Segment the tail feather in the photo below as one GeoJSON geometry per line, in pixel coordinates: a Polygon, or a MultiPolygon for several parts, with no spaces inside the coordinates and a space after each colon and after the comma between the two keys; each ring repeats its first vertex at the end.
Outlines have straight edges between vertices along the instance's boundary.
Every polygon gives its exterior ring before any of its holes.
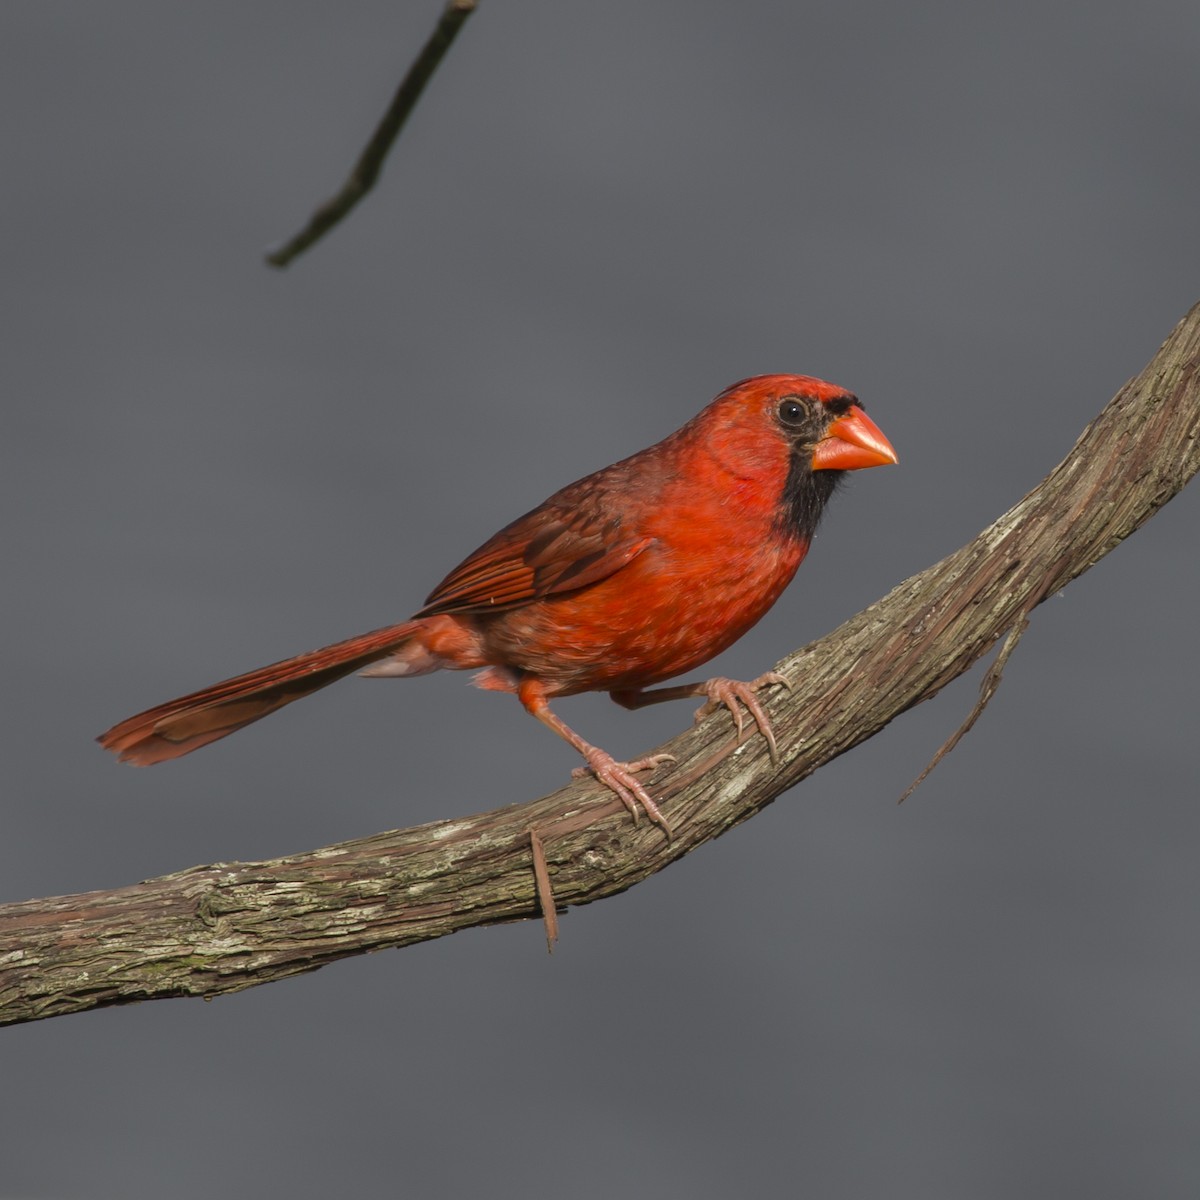
{"type": "Polygon", "coordinates": [[[223,737],[367,665],[393,653],[414,635],[422,622],[410,621],[361,635],[248,672],[158,706],[120,722],[97,739],[104,748],[117,753],[122,761],[138,765],[148,765],[177,758],[223,737]]]}

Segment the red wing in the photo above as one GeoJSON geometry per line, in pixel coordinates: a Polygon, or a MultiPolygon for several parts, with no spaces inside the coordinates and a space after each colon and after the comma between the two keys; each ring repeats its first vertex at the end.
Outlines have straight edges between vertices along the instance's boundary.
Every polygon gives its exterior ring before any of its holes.
{"type": "Polygon", "coordinates": [[[446,613],[504,610],[541,597],[576,590],[604,579],[626,565],[654,541],[653,537],[623,532],[621,517],[591,513],[575,508],[543,505],[502,529],[447,576],[430,595],[417,617],[446,613]]]}

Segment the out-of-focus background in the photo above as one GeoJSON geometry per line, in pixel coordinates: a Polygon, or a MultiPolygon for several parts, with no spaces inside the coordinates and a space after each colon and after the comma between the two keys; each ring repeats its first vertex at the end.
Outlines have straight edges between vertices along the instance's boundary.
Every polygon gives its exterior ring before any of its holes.
{"type": "MultiPolygon", "coordinates": [[[[902,466],[853,478],[785,599],[717,666],[748,678],[961,544],[1034,485],[1200,296],[1200,9],[1177,1],[1060,4],[482,3],[396,146],[381,185],[345,226],[283,274],[261,262],[340,182],[440,9],[428,3],[8,4],[0,18],[3,584],[0,900],[106,888],[209,861],[257,859],[528,798],[562,785],[577,760],[507,698],[476,692],[456,673],[405,683],[347,682],[203,753],[147,772],[118,767],[91,739],[127,713],[239,671],[406,616],[462,555],[561,484],[666,435],[733,379],[760,372],[812,372],[856,389],[898,449],[902,466]]],[[[790,793],[753,821],[621,897],[568,914],[553,958],[536,923],[470,932],[212,1002],[172,1001],[98,1012],[0,1031],[0,1196],[109,1198],[289,1195],[664,1197],[1195,1197],[1200,1191],[1197,703],[1200,489],[1193,487],[1067,592],[1040,607],[984,720],[906,805],[894,801],[975,701],[978,671],[790,793]]],[[[562,714],[601,746],[633,755],[688,724],[687,704],[630,714],[591,696],[564,703],[562,714]]]]}

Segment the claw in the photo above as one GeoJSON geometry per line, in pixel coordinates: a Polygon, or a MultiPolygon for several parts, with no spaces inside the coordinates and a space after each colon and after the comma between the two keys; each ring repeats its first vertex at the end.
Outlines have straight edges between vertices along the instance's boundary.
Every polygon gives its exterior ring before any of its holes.
{"type": "Polygon", "coordinates": [[[790,689],[791,685],[786,677],[776,672],[769,672],[749,682],[736,681],[723,677],[713,678],[702,685],[704,693],[709,697],[696,713],[695,720],[699,721],[720,707],[726,707],[731,714],[736,728],[738,745],[745,739],[745,724],[741,706],[749,712],[766,741],[772,762],[778,763],[778,749],[769,717],[755,694],[758,689],[774,685],[780,685],[790,689]]]}
{"type": "Polygon", "coordinates": [[[608,753],[592,746],[585,756],[589,766],[574,769],[572,773],[575,778],[591,773],[615,794],[630,813],[636,825],[640,820],[639,805],[651,821],[663,829],[668,841],[672,835],[670,824],[642,784],[636,778],[636,772],[651,770],[665,762],[676,762],[675,756],[664,753],[652,755],[632,762],[618,762],[608,753]]]}

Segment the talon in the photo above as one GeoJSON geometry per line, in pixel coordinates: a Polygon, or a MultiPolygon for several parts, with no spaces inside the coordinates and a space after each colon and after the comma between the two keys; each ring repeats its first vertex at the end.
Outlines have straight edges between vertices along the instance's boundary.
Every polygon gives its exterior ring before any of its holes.
{"type": "Polygon", "coordinates": [[[742,706],[749,712],[767,744],[772,762],[778,763],[778,749],[769,717],[755,694],[758,689],[773,685],[782,685],[790,690],[791,685],[785,676],[777,672],[769,672],[748,683],[717,677],[701,685],[709,700],[697,711],[695,719],[700,720],[722,706],[729,710],[735,725],[738,746],[743,743],[745,736],[745,725],[742,706]]]}
{"type": "Polygon", "coordinates": [[[676,762],[675,756],[668,754],[656,754],[631,762],[617,762],[606,752],[593,748],[591,753],[587,754],[588,767],[575,769],[572,773],[575,777],[590,773],[615,794],[629,812],[635,824],[640,822],[639,806],[653,823],[662,828],[669,842],[672,835],[670,824],[645,788],[635,777],[637,772],[650,770],[665,762],[676,762]]]}
{"type": "Polygon", "coordinates": [[[672,753],[657,753],[629,763],[621,764],[630,771],[637,772],[647,770],[652,770],[664,763],[677,763],[677,758],[672,753]]]}
{"type": "MultiPolygon", "coordinates": [[[[634,772],[652,770],[664,763],[677,763],[677,758],[673,754],[665,753],[660,753],[630,762],[615,764],[629,771],[634,772]]],[[[572,778],[580,778],[591,775],[595,776],[595,771],[589,766],[582,766],[571,769],[572,778]]]]}

